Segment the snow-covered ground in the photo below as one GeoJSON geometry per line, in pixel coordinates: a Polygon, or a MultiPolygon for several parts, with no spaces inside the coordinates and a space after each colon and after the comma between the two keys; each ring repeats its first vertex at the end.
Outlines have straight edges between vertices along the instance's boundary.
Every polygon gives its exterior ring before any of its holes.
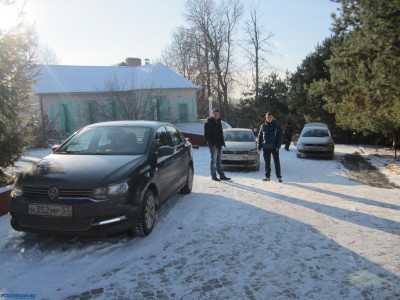
{"type": "MultiPolygon", "coordinates": [[[[371,149],[336,145],[335,160],[297,159],[293,146],[290,152],[280,151],[284,183],[263,182],[263,164],[260,172],[227,172],[232,182],[215,182],[210,180],[208,148],[194,149],[195,167],[195,179],[193,191],[190,195],[175,195],[163,210],[152,234],[145,238],[133,238],[126,234],[97,239],[81,239],[39,236],[12,231],[8,216],[0,217],[0,293],[4,299],[10,299],[13,294],[33,294],[35,299],[400,299],[400,189],[371,187],[354,180],[340,162],[345,154],[358,152],[368,156],[370,162],[387,174],[393,184],[400,186],[400,176],[383,166],[389,161],[399,165],[393,158],[376,156],[371,149]]],[[[46,149],[29,152],[22,160],[23,165],[50,152],[46,149]]]]}

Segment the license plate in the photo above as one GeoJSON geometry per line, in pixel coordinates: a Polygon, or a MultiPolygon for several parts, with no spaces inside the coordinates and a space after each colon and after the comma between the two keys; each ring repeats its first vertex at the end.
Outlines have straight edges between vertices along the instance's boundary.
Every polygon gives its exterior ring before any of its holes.
{"type": "Polygon", "coordinates": [[[50,205],[34,204],[30,204],[28,209],[28,213],[34,215],[53,216],[72,217],[72,206],[70,205],[50,205]]]}
{"type": "Polygon", "coordinates": [[[231,156],[227,156],[226,159],[227,160],[245,160],[245,157],[236,155],[229,155],[231,156]]]}

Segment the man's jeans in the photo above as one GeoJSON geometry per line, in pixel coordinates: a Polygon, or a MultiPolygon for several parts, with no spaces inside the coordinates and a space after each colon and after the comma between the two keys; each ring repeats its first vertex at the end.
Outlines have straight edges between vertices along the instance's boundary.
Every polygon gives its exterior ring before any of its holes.
{"type": "Polygon", "coordinates": [[[277,149],[269,150],[265,150],[264,148],[263,153],[265,164],[265,176],[268,178],[270,178],[271,172],[271,155],[273,156],[275,168],[276,176],[277,178],[281,178],[281,171],[279,155],[279,150],[277,149]]]}
{"type": "Polygon", "coordinates": [[[223,171],[222,170],[221,162],[222,146],[219,150],[218,148],[213,146],[209,146],[211,157],[210,169],[211,175],[212,177],[216,177],[216,173],[219,172],[217,173],[221,176],[219,177],[224,177],[225,175],[223,171]]]}

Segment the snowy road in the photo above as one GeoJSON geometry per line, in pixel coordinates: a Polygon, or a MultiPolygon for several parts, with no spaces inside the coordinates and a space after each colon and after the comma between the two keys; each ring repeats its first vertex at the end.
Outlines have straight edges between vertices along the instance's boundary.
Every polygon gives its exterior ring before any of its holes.
{"type": "Polygon", "coordinates": [[[226,172],[233,180],[229,182],[210,181],[208,148],[195,149],[195,179],[193,192],[189,195],[177,195],[162,212],[154,231],[147,238],[133,238],[125,234],[99,239],[80,239],[45,237],[15,232],[10,228],[8,216],[0,217],[0,293],[3,299],[10,299],[13,294],[32,294],[33,299],[400,299],[400,189],[372,187],[350,178],[351,174],[341,163],[345,155],[357,151],[355,147],[337,145],[335,160],[297,159],[295,151],[280,151],[284,183],[263,182],[263,165],[259,172],[226,172]]]}

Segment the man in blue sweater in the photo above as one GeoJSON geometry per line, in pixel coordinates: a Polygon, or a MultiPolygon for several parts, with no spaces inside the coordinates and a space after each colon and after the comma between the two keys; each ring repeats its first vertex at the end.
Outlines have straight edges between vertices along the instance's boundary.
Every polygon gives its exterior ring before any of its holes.
{"type": "Polygon", "coordinates": [[[258,152],[259,154],[262,148],[263,152],[263,155],[265,163],[265,177],[262,181],[270,181],[271,169],[271,155],[273,156],[276,176],[278,180],[278,182],[282,182],[281,169],[280,165],[279,152],[282,142],[282,129],[280,125],[274,120],[272,113],[268,112],[266,115],[266,122],[260,126],[260,130],[258,136],[258,152]]]}
{"type": "Polygon", "coordinates": [[[211,116],[207,119],[204,125],[204,135],[207,141],[209,148],[211,156],[210,170],[212,178],[212,180],[216,181],[225,180],[229,180],[232,178],[227,177],[223,171],[221,164],[222,148],[225,144],[223,133],[222,125],[220,117],[220,113],[218,109],[214,109],[211,116]],[[217,172],[220,176],[220,178],[217,177],[217,172]]]}

